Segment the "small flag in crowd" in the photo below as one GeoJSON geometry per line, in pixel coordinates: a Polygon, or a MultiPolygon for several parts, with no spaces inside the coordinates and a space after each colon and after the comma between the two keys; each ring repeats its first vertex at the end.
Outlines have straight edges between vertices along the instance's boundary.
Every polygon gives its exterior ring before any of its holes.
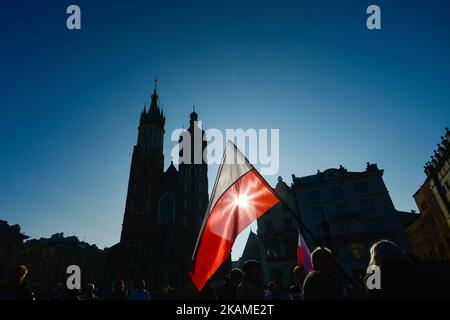
{"type": "Polygon", "coordinates": [[[303,237],[301,233],[299,232],[298,240],[297,253],[298,265],[302,267],[306,271],[304,272],[309,273],[312,269],[312,264],[310,252],[303,237]]]}

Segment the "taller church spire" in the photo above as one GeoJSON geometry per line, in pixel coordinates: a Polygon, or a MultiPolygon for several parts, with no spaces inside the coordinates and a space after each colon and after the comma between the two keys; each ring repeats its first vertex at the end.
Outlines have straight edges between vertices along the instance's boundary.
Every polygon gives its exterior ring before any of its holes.
{"type": "Polygon", "coordinates": [[[161,109],[159,105],[159,97],[157,93],[157,80],[158,82],[157,76],[154,81],[154,89],[152,94],[151,95],[151,101],[150,106],[148,110],[144,109],[144,112],[141,114],[140,125],[153,123],[159,126],[164,127],[165,122],[165,118],[161,109]]]}
{"type": "Polygon", "coordinates": [[[158,82],[157,76],[154,81],[154,90],[151,96],[151,103],[149,113],[153,115],[157,115],[162,113],[161,112],[158,105],[158,101],[157,86],[157,80],[158,82]]]}

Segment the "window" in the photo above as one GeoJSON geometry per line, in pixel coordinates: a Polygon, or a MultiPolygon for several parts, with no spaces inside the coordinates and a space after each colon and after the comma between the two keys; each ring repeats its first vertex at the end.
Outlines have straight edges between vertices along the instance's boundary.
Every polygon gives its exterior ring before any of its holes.
{"type": "Polygon", "coordinates": [[[320,195],[318,191],[313,191],[309,192],[309,197],[311,201],[316,201],[320,199],[320,195]]]}
{"type": "Polygon", "coordinates": [[[331,190],[332,196],[335,197],[342,197],[343,193],[343,191],[341,187],[333,187],[331,190]]]}
{"type": "Polygon", "coordinates": [[[136,199],[136,213],[139,214],[143,214],[144,212],[144,201],[142,199],[138,199],[137,201],[136,199]]]}
{"type": "Polygon", "coordinates": [[[348,203],[343,202],[342,203],[338,203],[335,205],[336,211],[336,213],[341,214],[349,212],[349,210],[347,204],[348,203]]]}
{"type": "Polygon", "coordinates": [[[355,260],[358,260],[367,258],[367,251],[363,243],[353,243],[348,247],[348,251],[351,258],[355,260]]]}
{"type": "Polygon", "coordinates": [[[361,201],[361,205],[363,212],[367,212],[372,213],[377,211],[376,208],[375,204],[373,200],[374,199],[364,199],[362,200],[361,201]]]}
{"type": "Polygon", "coordinates": [[[273,239],[271,239],[271,240],[267,242],[267,249],[266,254],[269,259],[271,259],[279,257],[279,244],[277,240],[273,239]]]}
{"type": "Polygon", "coordinates": [[[375,232],[382,231],[384,228],[383,221],[379,218],[368,219],[368,226],[370,231],[375,232]]]}
{"type": "Polygon", "coordinates": [[[318,207],[314,207],[312,208],[313,212],[313,217],[315,221],[320,221],[324,220],[324,211],[323,207],[319,206],[318,207]]]}
{"type": "Polygon", "coordinates": [[[159,205],[158,220],[159,225],[160,224],[175,224],[175,202],[172,196],[167,194],[161,198],[159,205]]]}
{"type": "Polygon", "coordinates": [[[136,219],[135,223],[136,221],[136,228],[140,228],[141,226],[141,221],[140,216],[137,216],[136,219]]]}
{"type": "Polygon", "coordinates": [[[288,217],[289,218],[284,218],[283,222],[284,226],[284,230],[287,231],[291,231],[295,229],[294,226],[294,222],[293,224],[292,218],[288,217]]]}
{"type": "Polygon", "coordinates": [[[297,239],[286,238],[285,241],[285,248],[286,256],[290,258],[296,258],[297,256],[297,244],[296,246],[297,241],[296,241],[297,239]]]}
{"type": "Polygon", "coordinates": [[[350,221],[348,221],[340,223],[341,232],[344,234],[348,234],[355,233],[356,231],[356,227],[355,223],[350,221]]]}
{"type": "Polygon", "coordinates": [[[355,191],[358,193],[363,193],[368,192],[368,188],[366,183],[364,182],[359,182],[361,183],[357,183],[353,186],[355,186],[355,191]]]}
{"type": "Polygon", "coordinates": [[[273,232],[274,228],[273,227],[273,222],[271,221],[265,221],[265,228],[266,232],[273,232]]]}

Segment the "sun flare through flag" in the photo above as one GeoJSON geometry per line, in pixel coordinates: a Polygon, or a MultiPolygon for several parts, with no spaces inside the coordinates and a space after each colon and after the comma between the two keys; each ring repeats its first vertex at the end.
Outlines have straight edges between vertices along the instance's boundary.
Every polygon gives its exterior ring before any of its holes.
{"type": "Polygon", "coordinates": [[[191,279],[200,291],[208,280],[229,256],[236,237],[255,220],[280,201],[269,185],[232,142],[228,141],[221,163],[210,200],[195,248],[190,273],[191,279]]]}
{"type": "Polygon", "coordinates": [[[312,264],[310,252],[303,237],[301,233],[299,231],[298,242],[297,251],[297,255],[298,265],[302,267],[306,271],[304,272],[309,273],[312,269],[312,264]]]}

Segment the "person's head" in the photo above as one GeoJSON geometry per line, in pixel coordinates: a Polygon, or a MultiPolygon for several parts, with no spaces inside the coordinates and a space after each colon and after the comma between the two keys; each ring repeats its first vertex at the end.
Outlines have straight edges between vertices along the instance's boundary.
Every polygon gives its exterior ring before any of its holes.
{"type": "Polygon", "coordinates": [[[314,270],[318,270],[323,271],[330,274],[331,275],[335,275],[338,271],[337,267],[332,254],[331,250],[327,248],[321,248],[319,247],[314,250],[311,254],[311,258],[313,267],[314,270]]]}
{"type": "Polygon", "coordinates": [[[259,283],[261,279],[261,265],[258,261],[254,260],[248,260],[244,263],[243,267],[243,271],[245,279],[255,283],[259,283]]]}
{"type": "Polygon", "coordinates": [[[120,291],[124,290],[124,281],[122,280],[117,280],[115,284],[115,289],[120,291]]]}
{"type": "Polygon", "coordinates": [[[295,281],[299,284],[302,284],[306,276],[306,273],[303,267],[299,266],[295,266],[293,270],[293,273],[295,281]]]}
{"type": "Polygon", "coordinates": [[[370,260],[369,265],[373,265],[380,266],[388,264],[405,263],[409,264],[411,262],[407,255],[394,243],[388,240],[382,240],[372,245],[370,249],[370,260]]]}
{"type": "Polygon", "coordinates": [[[230,272],[230,280],[233,284],[237,286],[238,285],[242,282],[243,278],[243,272],[238,268],[233,268],[230,272]]]}
{"type": "Polygon", "coordinates": [[[87,292],[87,294],[92,295],[94,294],[95,286],[93,283],[89,283],[87,286],[86,290],[87,292]]]}
{"type": "Polygon", "coordinates": [[[13,283],[18,285],[22,284],[23,280],[24,280],[28,273],[28,268],[24,265],[19,265],[14,268],[12,273],[11,280],[13,283]]]}
{"type": "Polygon", "coordinates": [[[146,284],[145,280],[140,280],[139,282],[138,280],[137,289],[140,290],[144,290],[146,285],[146,284]]]}
{"type": "Polygon", "coordinates": [[[269,281],[267,287],[269,288],[267,289],[271,291],[276,289],[276,283],[273,281],[269,281]]]}

